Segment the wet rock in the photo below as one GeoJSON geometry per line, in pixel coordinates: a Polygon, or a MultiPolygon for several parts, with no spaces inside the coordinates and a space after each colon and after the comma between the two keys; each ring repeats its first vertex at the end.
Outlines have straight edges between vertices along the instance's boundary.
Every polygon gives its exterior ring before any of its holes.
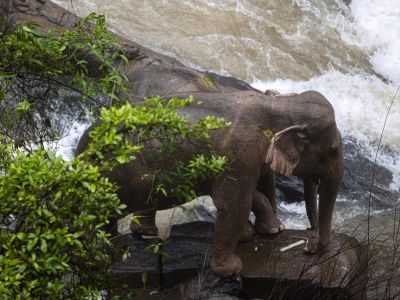
{"type": "Polygon", "coordinates": [[[348,6],[351,4],[352,0],[342,0],[342,2],[348,6]]]}
{"type": "MultiPolygon", "coordinates": [[[[303,252],[304,244],[281,253],[280,248],[299,240],[298,236],[306,239],[312,237],[313,232],[300,230],[286,230],[280,234],[272,236],[256,236],[253,241],[238,244],[236,252],[241,258],[243,263],[243,269],[240,275],[243,281],[241,290],[239,294],[227,293],[234,296],[245,299],[294,299],[312,299],[316,297],[330,297],[330,299],[365,299],[364,287],[367,273],[367,263],[365,257],[365,249],[355,239],[343,234],[332,234],[332,252],[322,256],[308,255],[303,252]]],[[[175,297],[170,299],[192,299],[190,298],[180,298],[176,295],[190,295],[195,290],[196,282],[199,289],[199,279],[204,278],[211,272],[208,268],[213,231],[213,224],[205,222],[194,222],[172,226],[170,239],[163,249],[167,256],[163,264],[163,281],[165,287],[170,287],[191,277],[196,278],[180,286],[173,289],[175,297]]]]}
{"type": "Polygon", "coordinates": [[[114,256],[114,261],[112,271],[113,276],[117,284],[133,289],[142,288],[145,286],[148,288],[158,288],[161,284],[161,272],[162,268],[160,256],[153,253],[152,249],[152,245],[160,244],[162,241],[157,238],[144,239],[140,237],[129,234],[124,234],[115,238],[113,242],[116,252],[114,256]],[[123,261],[122,256],[124,253],[128,253],[129,257],[123,261]],[[145,277],[145,282],[142,281],[145,277]]]}
{"type": "Polygon", "coordinates": [[[311,238],[314,232],[301,230],[287,230],[278,235],[272,236],[258,236],[251,242],[239,244],[236,251],[243,261],[243,269],[241,273],[243,284],[243,290],[240,296],[245,298],[278,299],[331,299],[366,299],[364,290],[367,273],[367,261],[365,257],[365,249],[355,239],[343,234],[333,234],[332,239],[332,252],[322,256],[305,254],[303,250],[304,244],[281,253],[280,249],[294,242],[299,241],[298,237],[311,238]]]}
{"type": "Polygon", "coordinates": [[[168,242],[164,245],[163,250],[165,254],[165,258],[163,262],[163,283],[165,287],[171,287],[199,274],[204,276],[208,271],[209,273],[208,266],[211,253],[211,249],[214,227],[214,223],[200,221],[187,223],[172,226],[168,242]]]}
{"type": "Polygon", "coordinates": [[[375,164],[361,153],[362,146],[357,143],[353,138],[346,138],[344,141],[344,149],[345,165],[343,182],[340,191],[340,196],[344,197],[348,199],[353,199],[357,200],[361,203],[367,204],[370,189],[372,198],[371,204],[373,209],[382,209],[392,207],[396,200],[400,197],[400,193],[395,191],[391,190],[390,186],[393,179],[392,173],[384,167],[375,164]],[[371,190],[371,180],[374,172],[374,181],[371,190]]]}
{"type": "Polygon", "coordinates": [[[278,174],[277,173],[276,178],[277,196],[279,201],[283,201],[289,203],[299,202],[304,201],[304,189],[303,180],[295,176],[290,176],[286,177],[278,174]]]}
{"type": "Polygon", "coordinates": [[[242,289],[240,276],[235,276],[228,278],[222,278],[210,272],[202,275],[199,275],[176,286],[166,295],[161,299],[170,300],[196,300],[200,299],[215,300],[228,300],[241,299],[237,297],[242,289]]]}
{"type": "Polygon", "coordinates": [[[199,275],[185,281],[177,285],[172,290],[161,290],[155,295],[150,295],[136,296],[134,300],[232,300],[241,299],[237,297],[241,290],[241,279],[238,275],[228,278],[222,278],[212,273],[208,273],[203,275],[199,275]]]}
{"type": "Polygon", "coordinates": [[[10,11],[18,21],[32,21],[45,31],[51,28],[60,30],[71,27],[75,24],[78,18],[73,14],[62,8],[49,0],[10,0],[10,11]]]}

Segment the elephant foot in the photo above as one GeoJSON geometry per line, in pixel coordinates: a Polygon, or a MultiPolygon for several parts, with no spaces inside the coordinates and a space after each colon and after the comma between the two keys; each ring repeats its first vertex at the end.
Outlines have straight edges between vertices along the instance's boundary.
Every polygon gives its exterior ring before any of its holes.
{"type": "Polygon", "coordinates": [[[318,227],[314,227],[312,226],[305,229],[308,231],[318,232],[318,227]]]}
{"type": "Polygon", "coordinates": [[[229,277],[235,274],[238,274],[242,269],[242,263],[240,258],[235,254],[231,254],[227,255],[213,255],[211,259],[210,266],[212,271],[217,274],[223,277],[229,277]]]}
{"type": "Polygon", "coordinates": [[[130,226],[131,231],[133,235],[156,236],[158,236],[158,229],[155,224],[137,224],[132,222],[130,226]]]}
{"type": "Polygon", "coordinates": [[[247,221],[243,231],[242,232],[239,236],[239,242],[245,242],[250,241],[252,240],[255,233],[255,231],[252,224],[248,221],[247,221]]]}
{"type": "Polygon", "coordinates": [[[284,230],[285,230],[285,227],[282,223],[277,217],[274,216],[268,220],[259,221],[256,219],[255,225],[255,229],[257,233],[262,234],[276,234],[284,230]]]}
{"type": "Polygon", "coordinates": [[[329,245],[327,246],[322,246],[322,245],[319,238],[317,237],[311,237],[313,238],[309,238],[308,241],[307,245],[305,246],[303,250],[308,254],[320,254],[324,253],[329,252],[329,245]]]}

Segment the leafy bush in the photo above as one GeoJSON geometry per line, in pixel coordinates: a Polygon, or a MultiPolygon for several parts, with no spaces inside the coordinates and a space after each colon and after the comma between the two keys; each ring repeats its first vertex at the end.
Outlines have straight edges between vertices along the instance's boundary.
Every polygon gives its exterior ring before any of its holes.
{"type": "Polygon", "coordinates": [[[110,244],[109,235],[103,229],[110,215],[118,213],[124,208],[115,193],[115,187],[100,175],[99,168],[77,159],[68,162],[48,151],[40,150],[27,155],[23,152],[10,153],[10,148],[3,144],[1,152],[3,158],[2,173],[0,180],[0,223],[4,226],[0,231],[0,294],[13,299],[59,299],[60,297],[82,299],[86,297],[96,298],[100,290],[105,289],[110,268],[110,244]]]}
{"type": "Polygon", "coordinates": [[[0,125],[0,134],[16,141],[16,145],[31,148],[32,142],[36,145],[42,146],[46,142],[57,140],[68,131],[69,120],[75,118],[78,110],[83,111],[81,101],[84,100],[88,107],[95,111],[101,106],[113,104],[117,105],[126,92],[126,77],[119,70],[119,65],[127,60],[112,34],[106,30],[104,16],[91,14],[79,21],[75,27],[62,33],[55,31],[50,31],[46,34],[37,30],[34,24],[22,24],[16,25],[15,30],[7,33],[0,32],[0,112],[1,116],[0,125]],[[61,127],[57,122],[63,118],[67,119],[61,127]],[[72,104],[70,95],[80,100],[72,104]],[[71,111],[71,106],[78,108],[71,111]]]}
{"type": "Polygon", "coordinates": [[[226,162],[225,158],[214,155],[209,132],[230,125],[222,119],[207,117],[194,125],[176,111],[181,107],[195,102],[192,98],[164,100],[158,97],[147,99],[140,106],[126,103],[127,79],[119,70],[119,63],[126,63],[126,59],[112,35],[106,30],[104,17],[92,14],[80,21],[76,27],[61,33],[57,32],[41,33],[31,24],[20,24],[8,33],[0,32],[0,148],[0,298],[13,299],[97,299],[105,289],[110,297],[114,294],[110,271],[111,265],[111,237],[104,230],[110,216],[119,214],[124,207],[116,195],[116,187],[101,175],[120,164],[126,163],[135,158],[149,140],[157,140],[161,146],[157,152],[158,159],[167,159],[172,163],[167,170],[157,170],[154,179],[154,191],[170,196],[175,196],[183,201],[194,198],[194,183],[219,174],[226,162]],[[93,111],[102,106],[110,107],[101,111],[99,124],[90,135],[94,143],[79,157],[67,162],[44,148],[46,143],[56,140],[63,134],[54,120],[60,119],[71,103],[61,101],[69,94],[78,94],[80,99],[94,106],[93,111]],[[181,145],[187,141],[199,143],[205,147],[203,153],[183,161],[178,158],[181,145]]]}

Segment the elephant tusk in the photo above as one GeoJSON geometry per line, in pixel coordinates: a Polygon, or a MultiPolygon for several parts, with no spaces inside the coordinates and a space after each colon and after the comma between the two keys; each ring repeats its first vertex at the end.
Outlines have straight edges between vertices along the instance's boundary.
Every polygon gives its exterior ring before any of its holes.
{"type": "Polygon", "coordinates": [[[280,252],[284,252],[290,249],[300,245],[304,243],[308,244],[308,239],[302,239],[298,241],[290,244],[280,249],[280,252]]]}

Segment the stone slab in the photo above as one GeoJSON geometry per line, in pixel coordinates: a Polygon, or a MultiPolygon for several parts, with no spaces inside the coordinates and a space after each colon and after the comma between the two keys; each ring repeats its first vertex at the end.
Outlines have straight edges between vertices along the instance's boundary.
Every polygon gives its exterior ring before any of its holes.
{"type": "MultiPolygon", "coordinates": [[[[310,299],[314,297],[336,299],[365,299],[365,286],[367,271],[367,265],[365,255],[365,248],[354,239],[344,234],[332,234],[332,252],[322,255],[307,255],[303,250],[304,244],[283,252],[279,249],[299,240],[298,236],[305,239],[312,237],[315,233],[305,230],[286,230],[280,234],[272,236],[255,236],[253,241],[238,244],[236,252],[241,258],[243,263],[243,269],[240,275],[243,282],[243,288],[239,296],[245,299],[253,298],[268,299],[310,299]]],[[[194,222],[184,224],[174,225],[171,230],[169,241],[164,247],[163,251],[168,254],[163,264],[163,278],[164,287],[171,287],[192,277],[200,277],[205,276],[211,272],[207,267],[211,252],[213,230],[214,224],[206,222],[194,222]]]]}
{"type": "Polygon", "coordinates": [[[364,286],[366,282],[367,269],[366,248],[361,246],[355,239],[343,234],[332,234],[332,251],[321,255],[308,255],[303,250],[305,243],[281,253],[280,249],[300,240],[299,237],[306,239],[314,235],[313,231],[301,230],[286,230],[280,234],[272,236],[256,236],[253,241],[237,245],[236,253],[242,258],[243,268],[241,274],[243,281],[243,294],[247,297],[279,299],[304,299],[311,299],[317,295],[321,298],[338,299],[365,299],[364,286]]]}
{"type": "Polygon", "coordinates": [[[161,242],[161,240],[157,238],[146,239],[130,234],[124,234],[117,237],[113,242],[116,251],[115,259],[112,270],[113,276],[118,284],[125,285],[132,289],[142,288],[146,285],[146,288],[157,288],[161,286],[161,259],[159,255],[154,254],[150,246],[161,242]],[[129,256],[126,260],[122,260],[121,258],[124,251],[128,252],[129,256]],[[145,282],[142,281],[145,276],[146,278],[145,282]]]}
{"type": "Polygon", "coordinates": [[[197,275],[209,272],[208,266],[211,253],[211,249],[214,227],[213,223],[198,221],[199,222],[194,222],[177,225],[172,226],[168,241],[164,246],[163,250],[166,256],[163,262],[163,285],[166,287],[171,287],[197,275]]]}

